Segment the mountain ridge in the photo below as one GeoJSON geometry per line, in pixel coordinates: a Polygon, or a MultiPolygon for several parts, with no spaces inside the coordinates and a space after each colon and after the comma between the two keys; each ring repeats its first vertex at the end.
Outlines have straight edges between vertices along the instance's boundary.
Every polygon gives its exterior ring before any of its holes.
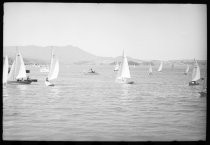
{"type": "MultiPolygon", "coordinates": [[[[70,45],[60,46],[45,46],[29,45],[26,45],[22,46],[4,46],[3,49],[3,53],[5,57],[6,53],[10,59],[15,57],[16,49],[17,48],[20,50],[23,56],[24,61],[26,61],[26,63],[38,63],[46,64],[50,63],[51,51],[52,48],[54,48],[55,55],[59,58],[59,61],[63,64],[113,64],[117,61],[121,61],[121,56],[113,57],[107,57],[97,56],[85,51],[78,47],[70,45]]],[[[142,64],[146,65],[152,62],[155,64],[159,64],[160,60],[142,60],[134,58],[127,56],[128,61],[131,65],[134,64],[138,64],[136,65],[142,64]]],[[[182,60],[168,60],[163,62],[168,63],[170,64],[172,63],[183,64],[189,64],[193,63],[193,59],[184,59],[182,60]]],[[[198,60],[198,62],[200,61],[202,62],[207,60],[198,60]]]]}

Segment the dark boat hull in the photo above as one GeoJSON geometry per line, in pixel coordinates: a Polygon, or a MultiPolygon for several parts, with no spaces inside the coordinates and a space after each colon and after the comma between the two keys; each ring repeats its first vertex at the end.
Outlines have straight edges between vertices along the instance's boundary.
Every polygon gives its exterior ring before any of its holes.
{"type": "Polygon", "coordinates": [[[195,81],[191,81],[190,83],[189,81],[189,86],[199,85],[199,83],[195,81]]]}
{"type": "Polygon", "coordinates": [[[30,81],[34,82],[38,82],[38,80],[36,79],[30,79],[30,81]]]}
{"type": "Polygon", "coordinates": [[[128,84],[134,84],[134,81],[130,81],[128,82],[126,83],[128,84]]]}
{"type": "Polygon", "coordinates": [[[8,81],[7,84],[21,85],[25,85],[30,84],[33,82],[30,80],[25,80],[21,81],[8,81]]]}
{"type": "Polygon", "coordinates": [[[94,72],[88,72],[84,74],[88,75],[98,75],[100,73],[94,72]]]}
{"type": "Polygon", "coordinates": [[[208,92],[199,92],[201,98],[202,97],[206,97],[207,93],[208,92]]]}

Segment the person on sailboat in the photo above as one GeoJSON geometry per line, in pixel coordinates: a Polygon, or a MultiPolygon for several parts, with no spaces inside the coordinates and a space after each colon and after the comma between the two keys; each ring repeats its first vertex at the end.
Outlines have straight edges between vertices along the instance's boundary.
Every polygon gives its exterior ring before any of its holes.
{"type": "Polygon", "coordinates": [[[30,80],[30,78],[31,77],[27,76],[27,80],[30,80]]]}
{"type": "Polygon", "coordinates": [[[95,72],[91,67],[90,71],[91,73],[95,73],[95,72]]]}
{"type": "Polygon", "coordinates": [[[47,82],[49,82],[48,77],[46,79],[47,82]]]}

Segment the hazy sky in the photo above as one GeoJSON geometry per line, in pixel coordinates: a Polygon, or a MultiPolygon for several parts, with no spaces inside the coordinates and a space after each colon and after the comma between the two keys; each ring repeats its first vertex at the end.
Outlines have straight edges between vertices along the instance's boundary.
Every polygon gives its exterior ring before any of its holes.
{"type": "Polygon", "coordinates": [[[206,59],[207,47],[207,10],[206,5],[198,4],[90,4],[56,3],[4,3],[4,46],[37,45],[44,46],[55,45],[59,46],[72,45],[99,56],[109,56],[113,57],[121,55],[124,48],[127,55],[139,59],[161,59],[165,60],[170,59],[190,59],[194,58],[199,59],[206,59]]]}

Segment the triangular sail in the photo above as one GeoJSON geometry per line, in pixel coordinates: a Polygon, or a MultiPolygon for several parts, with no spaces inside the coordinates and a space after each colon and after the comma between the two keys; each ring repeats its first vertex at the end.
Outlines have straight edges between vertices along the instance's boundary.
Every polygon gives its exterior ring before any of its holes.
{"type": "Polygon", "coordinates": [[[51,80],[56,79],[58,75],[59,71],[59,61],[56,59],[54,54],[52,50],[52,52],[51,61],[49,74],[48,75],[48,79],[51,80]]]}
{"type": "Polygon", "coordinates": [[[149,74],[152,74],[152,67],[150,63],[149,68],[149,74]]]}
{"type": "Polygon", "coordinates": [[[10,72],[8,76],[8,80],[13,80],[25,78],[27,77],[26,75],[26,71],[24,62],[22,56],[20,52],[19,51],[16,55],[16,57],[11,67],[10,72]]]}
{"type": "Polygon", "coordinates": [[[7,83],[8,73],[9,64],[8,63],[8,57],[6,56],[4,61],[3,72],[3,84],[6,83],[7,83]]]}
{"type": "Polygon", "coordinates": [[[24,62],[21,54],[19,53],[18,52],[17,59],[17,63],[19,68],[18,75],[17,74],[16,79],[26,78],[27,77],[26,74],[26,70],[24,62]]]}
{"type": "Polygon", "coordinates": [[[119,72],[118,73],[117,79],[122,79],[122,80],[127,78],[131,78],[130,73],[130,72],[128,64],[127,58],[123,50],[123,56],[122,61],[119,72]]]}
{"type": "Polygon", "coordinates": [[[15,80],[15,67],[16,61],[14,60],[10,69],[10,71],[8,75],[8,80],[15,80]]]}
{"type": "Polygon", "coordinates": [[[195,61],[195,62],[192,75],[192,81],[196,81],[200,79],[200,69],[198,64],[196,60],[195,61]]]}
{"type": "Polygon", "coordinates": [[[187,65],[187,67],[185,71],[185,74],[187,74],[189,70],[189,65],[187,65]]]}
{"type": "Polygon", "coordinates": [[[162,60],[161,63],[158,69],[159,72],[162,71],[163,64],[162,60]]]}

